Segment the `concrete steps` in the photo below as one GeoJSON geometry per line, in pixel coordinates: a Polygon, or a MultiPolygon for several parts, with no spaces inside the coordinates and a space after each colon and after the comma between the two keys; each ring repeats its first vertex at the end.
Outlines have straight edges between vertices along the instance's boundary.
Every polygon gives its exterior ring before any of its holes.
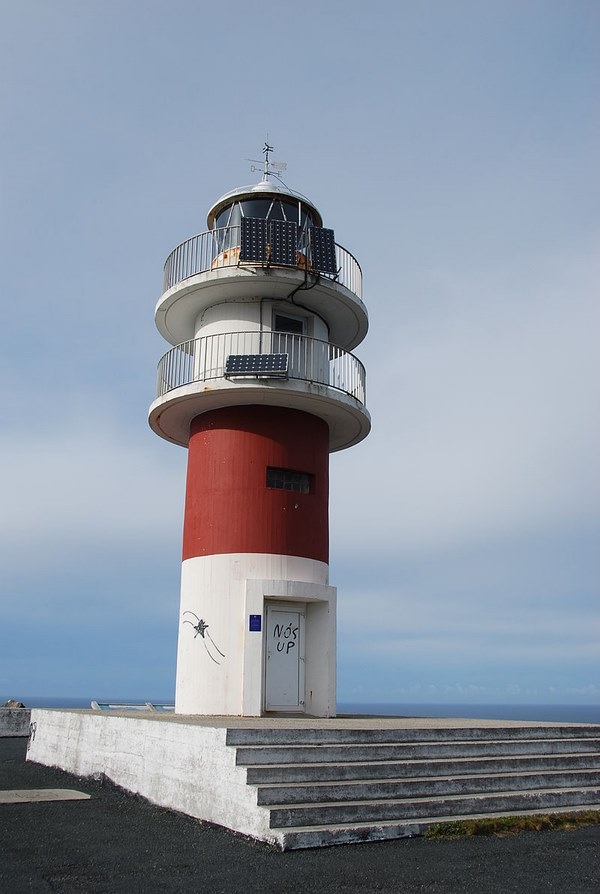
{"type": "Polygon", "coordinates": [[[278,728],[261,728],[227,729],[227,745],[236,748],[236,765],[246,767],[247,784],[256,788],[257,806],[269,812],[269,824],[276,842],[285,849],[393,838],[421,834],[432,823],[490,815],[553,812],[568,809],[600,809],[600,726],[513,726],[424,729],[278,728]]]}
{"type": "MultiPolygon", "coordinates": [[[[249,766],[247,770],[247,781],[252,784],[340,781],[344,780],[397,779],[408,777],[430,777],[448,775],[448,761],[439,759],[425,760],[416,760],[342,763],[284,764],[249,766]]],[[[495,758],[455,758],[452,762],[454,776],[512,771],[519,772],[553,770],[600,769],[600,753],[570,753],[557,755],[509,756],[495,758]]]]}

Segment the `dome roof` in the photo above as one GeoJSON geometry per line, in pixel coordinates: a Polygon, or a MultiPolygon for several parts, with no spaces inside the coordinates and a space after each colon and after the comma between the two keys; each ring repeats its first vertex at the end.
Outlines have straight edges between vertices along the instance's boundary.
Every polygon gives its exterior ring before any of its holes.
{"type": "Polygon", "coordinates": [[[215,220],[221,211],[235,201],[246,199],[255,199],[259,197],[270,197],[289,198],[300,202],[312,212],[312,216],[317,226],[322,226],[322,218],[316,206],[305,196],[281,184],[268,179],[263,179],[257,184],[238,187],[220,197],[213,205],[207,214],[207,222],[209,229],[213,229],[215,220]]]}

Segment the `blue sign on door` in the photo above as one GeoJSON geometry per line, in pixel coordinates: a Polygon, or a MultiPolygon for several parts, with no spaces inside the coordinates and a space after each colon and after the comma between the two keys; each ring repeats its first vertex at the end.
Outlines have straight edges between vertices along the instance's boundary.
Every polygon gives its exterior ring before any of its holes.
{"type": "Polygon", "coordinates": [[[249,614],[249,631],[257,632],[261,632],[261,626],[262,616],[259,614],[249,614]]]}

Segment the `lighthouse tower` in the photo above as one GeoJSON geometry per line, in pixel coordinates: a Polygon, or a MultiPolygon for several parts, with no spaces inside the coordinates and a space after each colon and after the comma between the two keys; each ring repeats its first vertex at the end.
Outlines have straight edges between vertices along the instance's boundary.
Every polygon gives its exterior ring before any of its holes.
{"type": "Polygon", "coordinates": [[[333,717],[336,709],[336,589],[328,584],[328,454],[360,442],[370,431],[370,418],[365,406],[365,368],[351,352],[365,337],[369,320],[362,300],[361,269],[354,256],[335,242],[333,230],[325,228],[317,206],[279,181],[267,144],[261,181],[232,191],[220,198],[208,212],[208,230],[178,245],[166,260],[163,291],[156,308],[156,326],[172,347],[158,363],[157,395],[148,412],[150,425],[159,436],[188,449],[176,687],[176,713],[257,716],[276,711],[333,717]]]}

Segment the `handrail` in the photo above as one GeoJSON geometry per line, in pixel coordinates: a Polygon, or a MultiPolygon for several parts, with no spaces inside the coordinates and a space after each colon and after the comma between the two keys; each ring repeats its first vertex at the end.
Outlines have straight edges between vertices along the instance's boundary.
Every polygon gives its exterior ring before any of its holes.
{"type": "MultiPolygon", "coordinates": [[[[184,241],[169,254],[164,266],[163,292],[188,278],[197,274],[220,268],[240,265],[239,252],[241,241],[241,228],[239,225],[220,228],[198,234],[184,241]]],[[[337,274],[321,273],[320,275],[338,282],[347,288],[360,299],[362,299],[362,272],[358,262],[351,253],[341,246],[335,244],[337,274]]],[[[255,261],[250,266],[259,266],[255,261]]]]}
{"type": "MultiPolygon", "coordinates": [[[[240,355],[278,353],[288,353],[288,378],[312,383],[332,388],[352,397],[364,406],[366,398],[366,376],[363,364],[352,354],[336,346],[321,340],[283,332],[243,331],[210,335],[187,341],[169,350],[158,363],[157,399],[176,388],[189,384],[224,378],[226,362],[229,355],[240,355]]],[[[285,382],[279,382],[280,387],[285,387],[285,382]]]]}

